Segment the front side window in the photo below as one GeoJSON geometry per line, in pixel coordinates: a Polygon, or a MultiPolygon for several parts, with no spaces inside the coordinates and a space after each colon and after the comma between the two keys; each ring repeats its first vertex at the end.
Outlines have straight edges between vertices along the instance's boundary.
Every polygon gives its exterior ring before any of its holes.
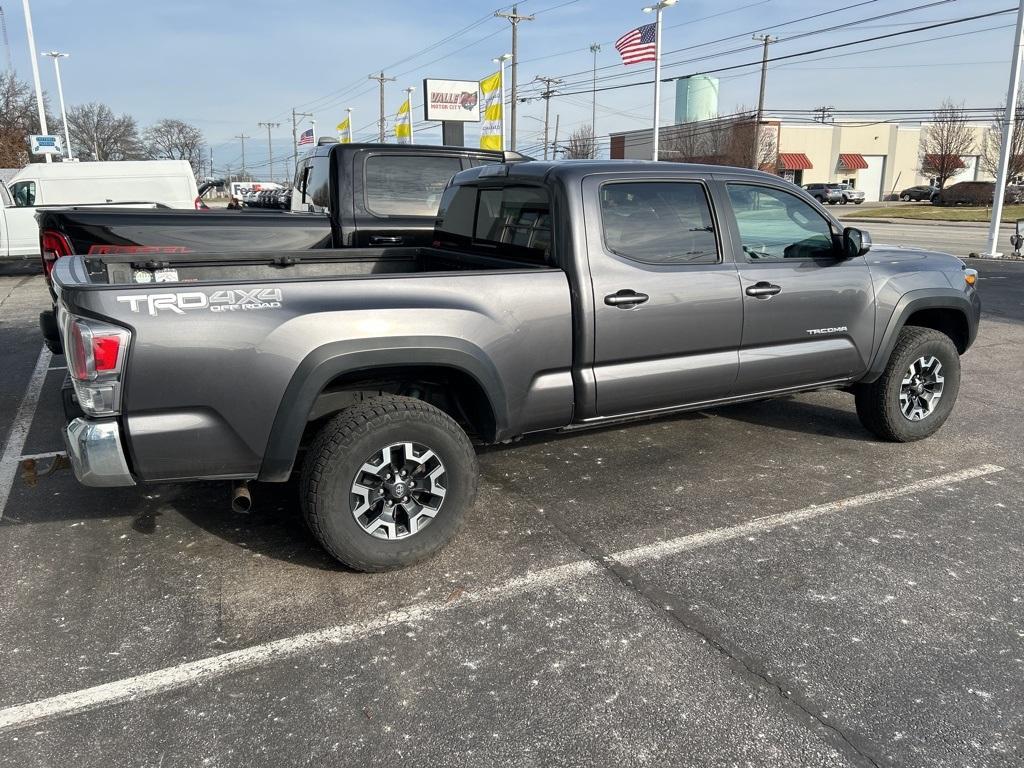
{"type": "Polygon", "coordinates": [[[713,218],[707,196],[702,185],[694,182],[626,182],[604,184],[600,191],[603,233],[606,247],[615,254],[633,260],[651,264],[712,264],[718,262],[718,250],[713,218]]]}
{"type": "Polygon", "coordinates": [[[395,155],[385,155],[368,156],[365,166],[365,193],[367,210],[379,216],[436,216],[441,198],[450,179],[463,168],[458,157],[395,155]]]}
{"type": "Polygon", "coordinates": [[[809,204],[800,198],[782,190],[764,186],[730,183],[727,188],[736,220],[744,253],[751,261],[771,261],[799,258],[836,258],[836,253],[830,223],[809,204]]]}
{"type": "Polygon", "coordinates": [[[36,198],[36,185],[34,181],[23,181],[15,183],[11,187],[11,193],[16,207],[34,207],[36,198]]]}

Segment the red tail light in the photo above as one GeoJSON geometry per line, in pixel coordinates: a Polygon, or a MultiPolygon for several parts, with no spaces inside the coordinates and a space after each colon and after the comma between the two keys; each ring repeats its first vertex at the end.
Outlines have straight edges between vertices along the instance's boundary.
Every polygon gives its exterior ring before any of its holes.
{"type": "Polygon", "coordinates": [[[45,229],[40,236],[40,250],[44,273],[49,283],[52,271],[58,259],[63,257],[72,255],[73,250],[69,240],[63,233],[45,229]]]}
{"type": "Polygon", "coordinates": [[[201,196],[197,196],[194,201],[195,210],[207,210],[209,209],[203,200],[201,196]]]}
{"type": "Polygon", "coordinates": [[[130,334],[127,330],[107,324],[80,318],[73,318],[69,328],[70,342],[68,346],[70,371],[73,377],[81,381],[93,381],[105,374],[119,373],[121,364],[122,350],[127,344],[130,334]]]}

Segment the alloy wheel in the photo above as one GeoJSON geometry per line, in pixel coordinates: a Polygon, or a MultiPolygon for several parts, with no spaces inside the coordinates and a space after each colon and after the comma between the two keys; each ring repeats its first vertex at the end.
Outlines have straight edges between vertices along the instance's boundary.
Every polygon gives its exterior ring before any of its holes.
{"type": "Polygon", "coordinates": [[[351,511],[358,525],[370,535],[387,540],[398,540],[414,535],[430,523],[440,511],[446,494],[446,469],[439,456],[427,446],[412,442],[403,442],[389,445],[371,455],[358,470],[351,488],[351,511]]]}
{"type": "Polygon", "coordinates": [[[900,408],[905,418],[910,421],[919,421],[928,417],[934,412],[942,395],[944,384],[941,362],[934,356],[922,356],[911,364],[901,383],[900,394],[900,408]]]}

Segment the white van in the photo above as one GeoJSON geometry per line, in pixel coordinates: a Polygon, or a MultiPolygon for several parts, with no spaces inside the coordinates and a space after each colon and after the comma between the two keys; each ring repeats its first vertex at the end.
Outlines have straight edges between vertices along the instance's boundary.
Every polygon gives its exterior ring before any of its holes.
{"type": "Polygon", "coordinates": [[[8,183],[9,198],[0,192],[0,259],[34,256],[39,254],[38,231],[34,216],[37,208],[44,206],[85,205],[128,205],[132,207],[159,206],[181,209],[203,208],[191,164],[182,160],[155,160],[151,161],[129,161],[34,163],[23,168],[11,177],[8,183]]]}
{"type": "Polygon", "coordinates": [[[8,187],[16,207],[31,207],[61,205],[107,203],[155,203],[172,208],[189,209],[201,207],[195,177],[190,164],[183,160],[154,160],[150,161],[129,161],[34,163],[23,168],[9,180],[8,187]]]}

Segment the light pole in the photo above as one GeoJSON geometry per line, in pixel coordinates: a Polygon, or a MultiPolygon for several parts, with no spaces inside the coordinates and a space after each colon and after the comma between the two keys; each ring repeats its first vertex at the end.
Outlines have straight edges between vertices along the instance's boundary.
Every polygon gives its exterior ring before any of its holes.
{"type": "Polygon", "coordinates": [[[661,60],[661,29],[662,13],[665,8],[675,5],[679,0],[661,0],[655,4],[642,9],[644,13],[656,13],[655,32],[655,62],[654,83],[655,87],[654,100],[653,130],[652,143],[652,159],[656,161],[659,159],[660,88],[661,60]]]}
{"type": "Polygon", "coordinates": [[[590,44],[590,50],[593,54],[592,85],[592,119],[591,128],[595,138],[595,148],[596,146],[596,82],[597,54],[601,51],[601,46],[597,43],[590,44]]]}
{"type": "Polygon", "coordinates": [[[52,58],[54,63],[59,100],[63,125],[66,147],[66,158],[69,160],[74,160],[72,152],[62,86],[62,81],[59,61],[62,58],[67,58],[71,54],[55,51],[49,51],[40,55],[52,58]]]}
{"type": "Polygon", "coordinates": [[[502,151],[506,150],[508,146],[507,130],[508,122],[506,119],[505,88],[505,63],[513,58],[511,53],[505,53],[491,61],[499,65],[500,77],[500,96],[502,108],[501,116],[502,124],[502,151]]]}
{"type": "MultiPolygon", "coordinates": [[[[46,135],[48,131],[43,101],[41,84],[30,9],[29,0],[23,0],[23,9],[26,25],[30,57],[32,65],[34,84],[41,134],[46,135]]],[[[48,163],[52,162],[51,154],[46,154],[44,160],[48,163]]]]}

